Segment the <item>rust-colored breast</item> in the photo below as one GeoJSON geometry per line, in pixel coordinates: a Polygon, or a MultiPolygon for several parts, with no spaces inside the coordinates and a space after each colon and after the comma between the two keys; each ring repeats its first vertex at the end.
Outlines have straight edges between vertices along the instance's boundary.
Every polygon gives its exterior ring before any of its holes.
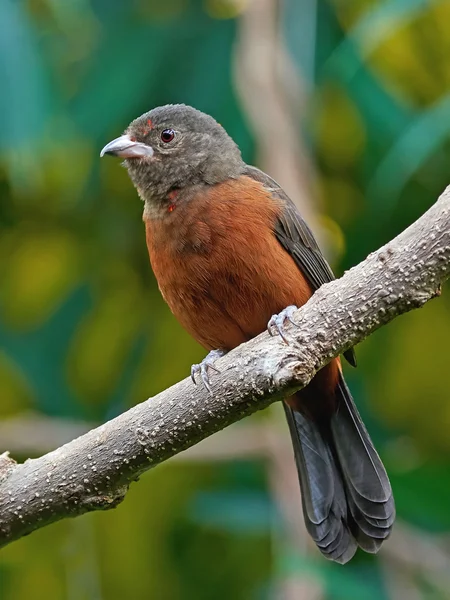
{"type": "Polygon", "coordinates": [[[145,218],[147,242],[151,263],[162,294],[174,314],[187,331],[207,349],[222,348],[228,350],[253,337],[264,330],[271,315],[291,304],[303,305],[313,292],[292,258],[278,242],[273,232],[273,226],[282,207],[261,184],[247,177],[241,177],[212,187],[178,204],[161,219],[145,218]]]}

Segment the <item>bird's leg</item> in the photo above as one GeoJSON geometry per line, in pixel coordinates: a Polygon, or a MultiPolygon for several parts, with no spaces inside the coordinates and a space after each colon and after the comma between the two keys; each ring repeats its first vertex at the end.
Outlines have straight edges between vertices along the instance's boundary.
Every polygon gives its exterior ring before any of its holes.
{"type": "Polygon", "coordinates": [[[293,321],[292,317],[294,313],[298,308],[298,307],[294,305],[290,305],[284,309],[278,314],[273,315],[270,319],[267,326],[268,333],[272,336],[279,334],[282,339],[285,343],[289,345],[289,341],[286,336],[284,330],[284,325],[286,320],[297,326],[297,324],[293,321]]]}
{"type": "Polygon", "coordinates": [[[210,384],[209,375],[208,370],[211,369],[219,373],[221,372],[214,366],[214,362],[218,359],[222,357],[226,354],[225,350],[218,349],[210,351],[206,357],[198,364],[193,364],[191,368],[191,377],[195,385],[196,383],[195,376],[200,373],[200,378],[203,383],[208,391],[212,396],[212,390],[210,384]]]}

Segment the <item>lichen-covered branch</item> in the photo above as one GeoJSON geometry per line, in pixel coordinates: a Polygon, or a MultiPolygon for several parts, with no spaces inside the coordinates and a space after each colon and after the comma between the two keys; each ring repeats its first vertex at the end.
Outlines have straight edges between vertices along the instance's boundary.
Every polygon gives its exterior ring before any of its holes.
{"type": "Polygon", "coordinates": [[[123,499],[130,483],[145,471],[234,422],[259,410],[289,393],[306,385],[317,371],[333,357],[361,341],[376,329],[401,314],[418,307],[440,293],[440,284],[450,276],[450,188],[446,189],[436,204],[412,226],[339,279],[321,287],[307,304],[296,313],[297,326],[289,324],[286,331],[292,340],[289,345],[264,333],[233,351],[216,363],[221,372],[212,375],[213,395],[186,379],[114,419],[40,458],[17,464],[4,453],[0,455],[0,547],[54,521],[89,511],[114,507],[123,499]]]}

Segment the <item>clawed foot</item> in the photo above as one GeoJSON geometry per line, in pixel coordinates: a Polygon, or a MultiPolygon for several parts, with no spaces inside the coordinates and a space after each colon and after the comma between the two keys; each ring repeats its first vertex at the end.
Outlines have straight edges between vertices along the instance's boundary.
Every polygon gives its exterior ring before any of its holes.
{"type": "Polygon", "coordinates": [[[195,376],[200,373],[200,378],[203,383],[210,394],[212,395],[212,391],[209,378],[209,368],[219,373],[220,371],[214,366],[214,362],[226,354],[226,352],[222,350],[211,350],[208,354],[199,364],[193,364],[191,368],[191,377],[195,385],[196,383],[195,376]]]}
{"type": "Polygon", "coordinates": [[[289,341],[284,332],[284,325],[286,320],[297,326],[297,324],[293,321],[292,317],[294,313],[297,309],[297,306],[291,305],[282,310],[279,314],[273,315],[270,319],[267,326],[268,333],[272,336],[279,334],[282,339],[285,343],[289,345],[289,341]]]}

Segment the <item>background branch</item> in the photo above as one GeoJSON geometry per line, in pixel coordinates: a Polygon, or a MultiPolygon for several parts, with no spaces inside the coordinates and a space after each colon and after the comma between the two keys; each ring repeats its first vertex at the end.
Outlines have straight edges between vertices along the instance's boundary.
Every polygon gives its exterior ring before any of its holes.
{"type": "Polygon", "coordinates": [[[246,10],[240,16],[234,55],[234,71],[236,87],[243,107],[257,144],[257,164],[266,172],[271,174],[275,180],[283,182],[284,189],[297,205],[304,219],[320,237],[320,229],[317,224],[317,218],[312,206],[311,187],[314,180],[314,168],[306,150],[298,133],[298,123],[306,109],[306,94],[304,83],[299,74],[298,67],[293,65],[285,46],[279,22],[281,15],[280,3],[269,0],[251,0],[246,10]],[[283,144],[273,144],[276,139],[283,139],[283,144]]]}
{"type": "Polygon", "coordinates": [[[265,333],[234,350],[217,363],[221,373],[213,376],[214,395],[210,396],[202,386],[195,386],[187,379],[45,456],[17,465],[5,454],[0,456],[0,547],[53,521],[94,510],[114,507],[123,499],[129,484],[145,471],[232,423],[265,407],[276,400],[306,385],[317,371],[333,357],[361,341],[377,328],[403,313],[420,306],[439,293],[440,285],[450,274],[450,187],[436,204],[412,226],[339,279],[323,286],[296,315],[298,326],[288,325],[287,332],[293,342],[289,346],[265,333]]]}

